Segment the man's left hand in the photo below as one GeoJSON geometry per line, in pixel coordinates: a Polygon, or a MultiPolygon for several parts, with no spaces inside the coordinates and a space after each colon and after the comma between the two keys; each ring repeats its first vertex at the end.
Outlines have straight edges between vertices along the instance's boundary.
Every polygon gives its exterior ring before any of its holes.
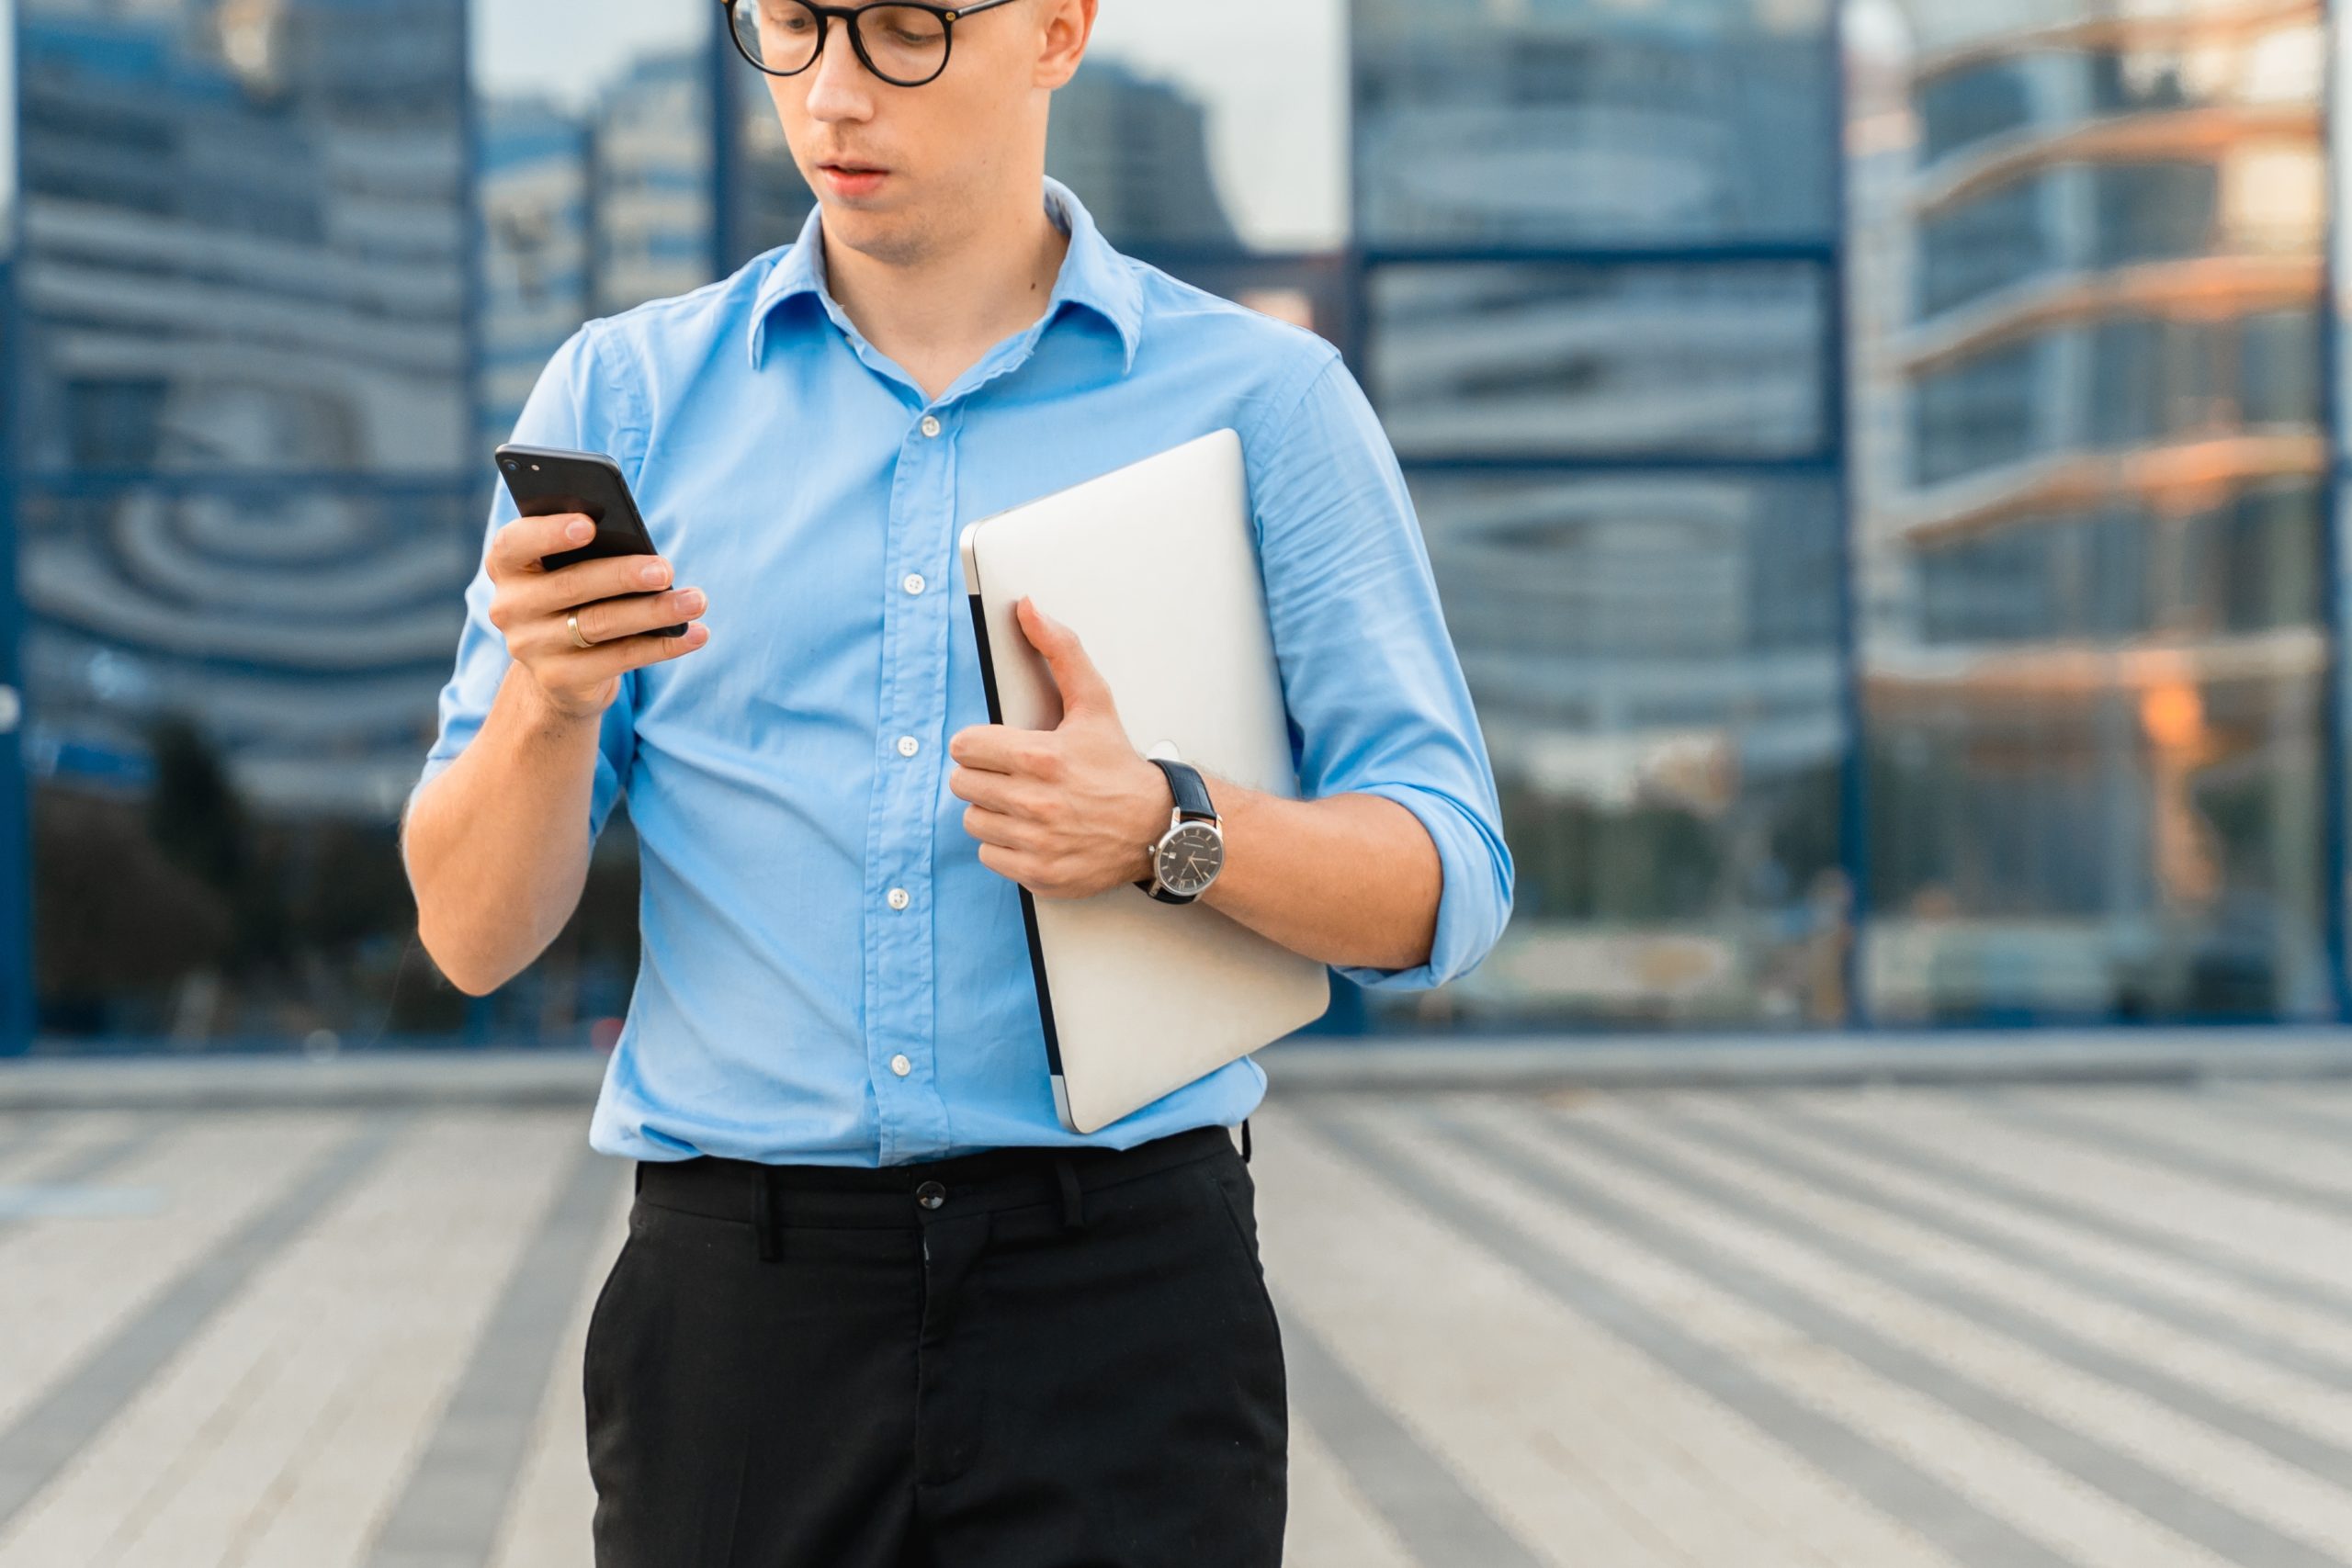
{"type": "Polygon", "coordinates": [[[949,774],[948,788],[970,803],[964,815],[965,829],[978,841],[980,862],[1044,897],[1080,899],[1150,874],[1148,847],[1166,829],[1171,808],[1169,784],[1159,768],[1135,750],[1118,716],[1109,688],[1073,632],[1023,597],[1015,608],[1023,633],[1046,660],[1060,695],[1064,714],[1057,728],[1039,731],[998,725],[969,726],[950,738],[949,754],[960,766],[949,774]]]}

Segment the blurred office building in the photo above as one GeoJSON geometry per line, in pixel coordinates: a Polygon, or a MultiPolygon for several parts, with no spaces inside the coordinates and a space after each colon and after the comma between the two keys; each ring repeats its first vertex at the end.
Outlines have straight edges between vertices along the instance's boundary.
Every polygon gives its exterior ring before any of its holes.
{"type": "Polygon", "coordinates": [[[699,51],[678,51],[649,56],[636,62],[602,95],[592,132],[590,182],[594,213],[592,315],[616,314],[645,300],[687,292],[713,276],[711,179],[713,167],[708,62],[699,51]]]}
{"type": "Polygon", "coordinates": [[[1365,380],[1407,469],[1500,783],[1519,877],[1512,929],[1480,972],[1409,1005],[1430,1022],[1479,1014],[1527,1022],[1704,1025],[1842,1021],[1848,920],[1840,848],[1841,769],[1850,733],[1842,684],[1840,448],[1837,362],[1837,89],[1827,11],[1805,5],[1666,4],[1634,9],[1551,0],[1510,5],[1359,0],[1354,8],[1354,157],[1365,380]]]}
{"type": "Polygon", "coordinates": [[[2007,5],[1873,6],[1855,18],[1854,142],[1856,355],[1860,421],[1856,525],[1871,908],[1862,983],[1877,1018],[2316,1018],[2339,1010],[2342,754],[2327,702],[2341,646],[2328,597],[2327,412],[2322,390],[2325,164],[2321,141],[2325,40],[2318,5],[2263,3],[2072,9],[2007,5]]]}
{"type": "Polygon", "coordinates": [[[595,250],[590,174],[591,136],[588,125],[545,98],[482,98],[479,108],[476,176],[481,219],[480,426],[475,446],[486,451],[505,440],[549,355],[594,310],[595,250]]]}
{"type": "MultiPolygon", "coordinates": [[[[2346,405],[2325,244],[2352,164],[2324,145],[2333,29],[2314,0],[1355,0],[1308,10],[1201,1],[1105,13],[1088,64],[1057,99],[1048,161],[1131,254],[1333,340],[1374,400],[1403,465],[1501,785],[1519,898],[1503,943],[1473,976],[1429,994],[1335,991],[1332,1030],[1708,1029],[2346,1018],[2346,696],[2339,473],[2346,405]]],[[[18,0],[1,346],[8,414],[0,723],[23,763],[0,787],[0,1051],[609,1042],[636,970],[634,847],[624,805],[598,844],[581,911],[537,965],[490,998],[456,994],[419,953],[393,823],[429,745],[492,491],[487,464],[552,350],[584,319],[692,288],[796,236],[809,208],[764,86],[708,11],[634,10],[614,27],[554,35],[526,0],[18,0]]]]}

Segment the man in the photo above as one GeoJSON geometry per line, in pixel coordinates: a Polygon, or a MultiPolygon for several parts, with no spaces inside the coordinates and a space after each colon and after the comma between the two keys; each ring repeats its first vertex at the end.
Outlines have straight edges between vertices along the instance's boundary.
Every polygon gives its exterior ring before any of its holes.
{"type": "Polygon", "coordinates": [[[589,1130],[594,1148],[639,1162],[629,1234],[594,1308],[582,1376],[602,1568],[1253,1566],[1280,1561],[1288,1427],[1279,1331],[1258,1263],[1252,1184],[1229,1133],[1260,1102],[1265,1074],[1245,1057],[1086,1138],[1057,1122],[1017,897],[1086,897],[1151,874],[1146,847],[1170,824],[1171,783],[1131,744],[1082,645],[1033,604],[1022,623],[1060,683],[1066,716],[1051,733],[989,726],[954,547],[960,525],[1227,425],[1239,432],[1305,799],[1282,800],[1207,777],[1228,848],[1203,903],[1374,988],[1430,987],[1476,964],[1509,917],[1512,877],[1489,766],[1397,466],[1357,384],[1321,338],[1195,290],[1112,250],[1073,193],[1043,175],[1049,96],[1080,65],[1097,0],[984,0],[961,14],[740,0],[731,20],[820,204],[797,238],[708,287],[587,323],[557,352],[518,420],[516,441],[612,453],[639,495],[660,556],[537,567],[580,536],[500,500],[403,842],[426,947],[455,985],[485,994],[530,964],[576,907],[593,840],[625,786],[642,855],[642,967],[589,1130]]]}

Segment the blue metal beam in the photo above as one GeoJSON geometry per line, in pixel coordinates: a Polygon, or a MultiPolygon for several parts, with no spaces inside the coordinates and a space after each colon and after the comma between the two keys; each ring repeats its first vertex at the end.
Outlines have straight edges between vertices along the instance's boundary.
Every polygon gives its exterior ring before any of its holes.
{"type": "Polygon", "coordinates": [[[1832,214],[1837,231],[1825,355],[1826,424],[1838,463],[1838,576],[1837,609],[1846,743],[1840,769],[1838,833],[1840,868],[1847,883],[1847,939],[1840,957],[1845,1025],[1851,1030],[1869,1026],[1864,957],[1871,912],[1866,750],[1857,587],[1856,479],[1848,457],[1853,414],[1847,266],[1852,225],[1847,207],[1849,186],[1845,131],[1849,104],[1842,41],[1843,4],[1832,7],[1825,40],[1838,97],[1833,121],[1832,214]]]}
{"type": "Polygon", "coordinates": [[[2340,394],[2342,334],[2338,248],[2343,217],[2335,176],[2337,137],[2336,8],[2332,0],[2323,0],[2323,76],[2321,91],[2321,149],[2327,206],[2323,230],[2321,308],[2319,311],[2320,405],[2326,451],[2320,548],[2321,614],[2329,650],[2320,682],[2323,902],[2322,917],[2335,1018],[2352,1022],[2352,960],[2346,953],[2347,889],[2346,858],[2346,730],[2345,663],[2346,570],[2343,400],[2340,394]]]}
{"type": "Polygon", "coordinates": [[[5,478],[18,472],[17,404],[22,384],[17,364],[22,328],[15,276],[22,256],[21,198],[13,207],[9,254],[0,257],[0,1057],[28,1054],[36,1023],[31,916],[31,842],[24,741],[29,705],[25,694],[19,643],[24,618],[17,595],[15,486],[5,478]]]}

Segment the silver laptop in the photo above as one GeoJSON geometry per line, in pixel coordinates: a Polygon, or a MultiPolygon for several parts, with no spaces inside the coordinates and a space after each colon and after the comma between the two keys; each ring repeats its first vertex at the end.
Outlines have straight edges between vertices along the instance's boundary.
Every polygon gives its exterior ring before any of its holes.
{"type": "MultiPolygon", "coordinates": [[[[1242,448],[1236,432],[1223,428],[1101,477],[967,525],[959,542],[991,721],[1025,728],[1051,728],[1061,714],[1051,675],[1020,627],[1013,606],[1024,595],[1073,629],[1107,682],[1130,739],[1140,752],[1188,761],[1204,771],[1213,797],[1220,778],[1295,799],[1299,792],[1254,541],[1242,448]]],[[[1019,890],[1057,1112],[1070,1131],[1089,1134],[1321,1016],[1330,1002],[1327,967],[1261,936],[1203,902],[1172,906],[1126,884],[1083,900],[1040,899],[1019,890]]]]}

